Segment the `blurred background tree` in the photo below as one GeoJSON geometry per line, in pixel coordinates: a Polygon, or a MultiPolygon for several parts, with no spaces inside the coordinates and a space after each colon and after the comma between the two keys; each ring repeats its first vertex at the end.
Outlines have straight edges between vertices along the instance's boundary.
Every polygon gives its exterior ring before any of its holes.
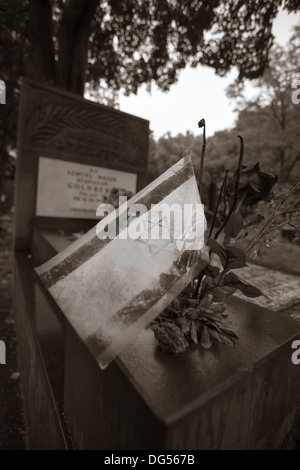
{"type": "MultiPolygon", "coordinates": [[[[131,0],[2,0],[2,22],[7,22],[7,8],[22,16],[23,20],[20,24],[14,24],[15,33],[24,37],[24,46],[29,53],[28,74],[34,78],[80,94],[84,92],[85,83],[89,82],[97,87],[100,79],[104,79],[107,85],[115,89],[123,88],[129,93],[136,92],[140,84],[154,81],[163,89],[167,89],[176,80],[179,71],[189,63],[195,66],[202,64],[212,67],[220,74],[224,74],[234,65],[239,69],[239,79],[260,77],[268,61],[268,53],[273,41],[272,24],[282,3],[285,9],[292,11],[299,9],[298,2],[275,0],[253,0],[249,1],[233,0],[194,1],[185,3],[178,0],[147,0],[143,1],[131,0]]],[[[10,22],[5,26],[10,28],[10,22]]]]}
{"type": "MultiPolygon", "coordinates": [[[[245,144],[245,153],[244,162],[248,167],[259,161],[264,169],[278,175],[280,183],[294,183],[300,179],[300,106],[292,102],[293,84],[300,76],[300,26],[296,26],[290,40],[285,48],[277,44],[272,47],[269,56],[269,62],[262,76],[251,82],[254,95],[250,100],[246,98],[249,94],[246,80],[238,80],[228,87],[228,96],[235,102],[238,115],[235,126],[231,129],[216,132],[213,136],[207,139],[207,144],[204,180],[205,184],[204,201],[211,211],[215,205],[217,190],[220,185],[226,169],[233,170],[239,153],[239,143],[236,135],[243,135],[245,144]]],[[[195,167],[198,169],[202,143],[202,137],[188,132],[173,137],[168,133],[151,144],[149,178],[153,179],[173,164],[188,151],[192,149],[192,155],[195,167]]]]}
{"type": "Polygon", "coordinates": [[[250,100],[245,98],[245,81],[233,83],[228,89],[228,96],[236,101],[239,114],[236,126],[236,132],[242,134],[247,146],[247,158],[252,164],[259,160],[265,168],[277,172],[280,183],[295,182],[300,176],[300,107],[292,101],[293,84],[300,76],[300,26],[295,26],[293,34],[285,49],[278,44],[274,44],[269,55],[269,63],[261,77],[253,82],[256,92],[255,96],[250,100]]]}
{"type": "Polygon", "coordinates": [[[276,0],[253,0],[249,1],[235,0],[212,0],[208,2],[203,0],[184,3],[178,0],[2,0],[0,20],[0,55],[1,59],[0,78],[10,83],[7,102],[11,103],[14,95],[18,98],[20,77],[27,76],[82,95],[87,82],[90,89],[97,90],[102,80],[111,90],[123,89],[127,94],[136,93],[141,84],[155,82],[163,90],[167,90],[178,78],[179,71],[189,64],[195,67],[201,64],[214,68],[218,74],[223,75],[233,66],[237,67],[240,79],[259,77],[264,71],[268,62],[268,54],[273,42],[272,25],[281,5],[288,11],[297,11],[300,7],[299,2],[276,0]]]}
{"type": "Polygon", "coordinates": [[[29,48],[24,36],[26,24],[26,15],[23,15],[24,11],[24,7],[23,2],[11,1],[3,0],[0,4],[0,78],[5,82],[6,88],[6,105],[0,105],[0,213],[9,209],[12,203],[13,189],[13,182],[15,167],[15,160],[12,155],[16,147],[16,136],[21,77],[27,74],[28,54],[29,48]]]}
{"type": "Polygon", "coordinates": [[[136,93],[140,85],[156,83],[160,89],[167,90],[177,80],[179,72],[188,64],[195,67],[201,64],[214,68],[219,75],[223,75],[234,66],[239,70],[239,79],[254,79],[262,75],[267,66],[269,52],[273,42],[272,25],[280,7],[294,13],[300,9],[299,1],[290,0],[220,0],[183,2],[174,0],[1,0],[0,11],[0,77],[7,85],[7,104],[0,107],[0,127],[1,149],[0,174],[4,174],[11,152],[16,146],[17,113],[21,77],[26,76],[82,95],[86,87],[106,104],[117,105],[116,93],[121,89],[127,94],[136,93]]]}

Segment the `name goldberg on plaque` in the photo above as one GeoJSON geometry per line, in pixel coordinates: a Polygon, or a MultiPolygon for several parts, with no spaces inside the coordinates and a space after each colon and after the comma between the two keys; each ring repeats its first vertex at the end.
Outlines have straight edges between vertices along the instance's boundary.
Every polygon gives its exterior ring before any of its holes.
{"type": "Polygon", "coordinates": [[[53,159],[40,156],[39,161],[36,212],[36,216],[55,217],[86,218],[96,218],[95,214],[97,206],[105,201],[113,188],[120,188],[135,193],[137,186],[137,175],[132,173],[67,161],[53,159]]]}

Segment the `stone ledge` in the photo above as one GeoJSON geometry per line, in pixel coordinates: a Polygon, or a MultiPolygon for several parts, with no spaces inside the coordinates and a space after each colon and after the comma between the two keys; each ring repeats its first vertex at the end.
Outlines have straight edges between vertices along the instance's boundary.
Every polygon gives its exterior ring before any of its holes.
{"type": "MultiPolygon", "coordinates": [[[[36,364],[37,377],[28,378],[28,365],[23,362],[22,379],[25,384],[30,380],[40,381],[39,388],[52,406],[34,408],[34,448],[54,448],[67,445],[82,449],[267,449],[281,449],[289,438],[289,448],[294,448],[297,436],[296,423],[299,416],[300,369],[291,363],[292,341],[300,338],[300,324],[285,313],[275,313],[237,298],[232,298],[228,306],[230,318],[239,329],[240,343],[233,347],[215,344],[211,350],[204,350],[201,346],[192,348],[178,358],[159,352],[152,330],[145,330],[106,370],[101,371],[89,352],[68,323],[63,321],[63,317],[48,293],[39,282],[26,255],[19,254],[15,256],[22,265],[22,275],[17,276],[15,288],[24,298],[37,289],[43,302],[18,301],[17,327],[20,332],[27,328],[41,345],[31,348],[32,363],[36,364]],[[65,325],[65,338],[60,336],[60,341],[65,353],[64,366],[56,386],[50,366],[53,358],[51,350],[41,346],[43,342],[42,325],[35,320],[44,316],[45,321],[52,322],[51,318],[57,319],[65,325]],[[39,442],[45,412],[50,413],[53,436],[39,442]],[[64,415],[69,426],[65,426],[64,415]]],[[[33,413],[32,393],[27,393],[28,412],[33,413]]],[[[20,342],[25,343],[24,335],[20,334],[20,342]]],[[[55,244],[52,236],[52,249],[55,244]]]]}

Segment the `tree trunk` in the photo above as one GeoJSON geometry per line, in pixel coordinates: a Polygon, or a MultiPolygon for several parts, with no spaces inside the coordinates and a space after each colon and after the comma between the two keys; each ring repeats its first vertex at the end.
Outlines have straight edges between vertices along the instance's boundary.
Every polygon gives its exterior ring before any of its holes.
{"type": "Polygon", "coordinates": [[[50,0],[30,0],[29,5],[29,37],[32,48],[32,70],[29,71],[29,76],[44,83],[56,84],[53,39],[52,6],[50,0]]]}
{"type": "Polygon", "coordinates": [[[295,167],[299,160],[300,156],[300,152],[298,152],[290,164],[286,171],[285,176],[285,181],[289,181],[288,180],[293,169],[295,167]]]}
{"type": "Polygon", "coordinates": [[[84,91],[88,52],[89,38],[92,30],[91,25],[93,17],[99,4],[99,0],[69,0],[65,8],[59,31],[59,57],[57,71],[57,85],[65,89],[83,95],[84,91]]]}

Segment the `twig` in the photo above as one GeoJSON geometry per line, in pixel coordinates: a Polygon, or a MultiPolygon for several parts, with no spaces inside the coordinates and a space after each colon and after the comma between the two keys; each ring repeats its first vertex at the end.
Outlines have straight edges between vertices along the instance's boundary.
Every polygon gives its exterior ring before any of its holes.
{"type": "Polygon", "coordinates": [[[247,194],[248,190],[245,190],[245,191],[236,208],[235,211],[237,213],[242,205],[247,194]]]}
{"type": "Polygon", "coordinates": [[[205,267],[204,267],[199,274],[197,280],[197,284],[194,290],[192,297],[195,299],[199,298],[198,297],[201,284],[202,279],[203,277],[203,273],[205,269],[205,267]]]}
{"type": "Polygon", "coordinates": [[[291,219],[283,222],[278,225],[277,225],[269,230],[270,231],[265,232],[265,234],[267,234],[285,225],[290,224],[293,222],[298,220],[299,222],[299,217],[295,217],[291,219]]]}
{"type": "Polygon", "coordinates": [[[223,198],[224,210],[224,214],[226,214],[227,208],[226,194],[227,190],[227,182],[226,180],[225,186],[223,192],[223,198]]]}
{"type": "Polygon", "coordinates": [[[222,196],[225,186],[227,181],[228,175],[229,170],[226,170],[225,173],[219,195],[213,218],[209,233],[208,238],[210,238],[212,234],[218,211],[222,196]]]}
{"type": "Polygon", "coordinates": [[[289,214],[295,212],[300,212],[300,208],[297,208],[289,210],[285,210],[280,214],[285,214],[283,215],[289,214]]]}
{"type": "MultiPolygon", "coordinates": [[[[297,204],[299,204],[299,200],[297,200],[282,211],[282,214],[289,212],[292,212],[288,209],[290,209],[296,205],[297,204]]],[[[300,210],[300,206],[299,208],[294,209],[294,211],[300,210]]]]}
{"type": "Polygon", "coordinates": [[[266,227],[265,229],[260,235],[256,242],[246,249],[245,251],[246,255],[253,248],[260,238],[262,238],[274,231],[280,228],[285,225],[291,224],[291,226],[294,226],[290,223],[297,221],[300,221],[299,216],[298,216],[288,220],[287,220],[277,225],[270,227],[266,227]]]}
{"type": "Polygon", "coordinates": [[[300,188],[300,181],[296,183],[296,184],[283,198],[280,202],[276,207],[271,215],[264,225],[258,233],[249,243],[245,251],[246,254],[258,243],[259,239],[267,233],[269,233],[269,231],[266,232],[266,230],[270,225],[273,221],[275,219],[281,215],[281,212],[279,215],[278,212],[284,203],[294,192],[300,188]]]}
{"type": "Polygon", "coordinates": [[[203,138],[202,151],[200,163],[200,169],[198,179],[198,187],[200,196],[201,198],[202,181],[203,177],[204,163],[205,152],[206,146],[206,128],[205,119],[201,119],[198,123],[198,127],[200,128],[203,127],[203,138]]]}

